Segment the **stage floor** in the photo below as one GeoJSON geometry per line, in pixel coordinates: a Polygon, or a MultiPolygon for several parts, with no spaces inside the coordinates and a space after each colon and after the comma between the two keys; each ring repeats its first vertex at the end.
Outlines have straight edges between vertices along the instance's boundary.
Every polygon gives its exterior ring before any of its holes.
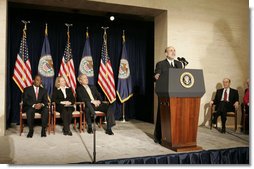
{"type": "MultiPolygon", "coordinates": [[[[92,162],[93,154],[93,134],[84,133],[80,133],[72,129],[73,136],[64,136],[60,125],[57,126],[55,135],[52,133],[45,138],[41,138],[40,135],[41,127],[35,127],[35,132],[33,138],[31,139],[26,138],[28,128],[24,127],[24,131],[20,137],[19,134],[19,126],[15,125],[14,127],[8,129],[6,136],[0,137],[0,163],[25,164],[64,164],[69,163],[92,162]]],[[[125,122],[117,121],[116,126],[113,127],[114,136],[106,135],[104,129],[97,127],[96,136],[96,161],[124,158],[148,156],[168,154],[175,154],[176,152],[163,147],[160,145],[153,142],[153,135],[154,125],[140,121],[134,120],[125,122]]],[[[232,129],[228,129],[226,134],[222,134],[215,129],[210,130],[208,127],[198,127],[198,137],[197,142],[199,146],[203,147],[204,150],[219,149],[238,147],[249,147],[249,136],[239,132],[234,133],[232,129]]]]}

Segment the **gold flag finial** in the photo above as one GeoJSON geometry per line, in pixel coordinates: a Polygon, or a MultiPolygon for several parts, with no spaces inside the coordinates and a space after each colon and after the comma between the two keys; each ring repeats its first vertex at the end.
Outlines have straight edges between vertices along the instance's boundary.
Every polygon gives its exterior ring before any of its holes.
{"type": "Polygon", "coordinates": [[[86,38],[89,38],[88,29],[88,27],[86,27],[86,38]]]}
{"type": "Polygon", "coordinates": [[[73,26],[73,24],[71,24],[65,23],[65,26],[67,26],[67,33],[68,43],[69,45],[70,39],[70,31],[69,31],[71,26],[73,26]]]}
{"type": "MultiPolygon", "coordinates": [[[[23,40],[22,44],[23,42],[23,47],[24,45],[26,36],[27,24],[31,22],[29,21],[22,20],[22,23],[24,23],[23,34],[22,42],[23,40]]],[[[24,62],[24,51],[25,51],[23,48],[22,53],[22,59],[24,62]]],[[[25,81],[25,76],[22,72],[22,78],[21,76],[22,81],[25,81]]],[[[24,73],[24,68],[25,70],[23,63],[22,66],[23,64],[22,69],[24,73]]]]}
{"type": "Polygon", "coordinates": [[[45,34],[47,37],[48,33],[48,26],[46,22],[45,27],[45,34]]]}
{"type": "Polygon", "coordinates": [[[123,42],[124,44],[125,40],[125,30],[123,30],[123,36],[122,34],[123,42]]]}

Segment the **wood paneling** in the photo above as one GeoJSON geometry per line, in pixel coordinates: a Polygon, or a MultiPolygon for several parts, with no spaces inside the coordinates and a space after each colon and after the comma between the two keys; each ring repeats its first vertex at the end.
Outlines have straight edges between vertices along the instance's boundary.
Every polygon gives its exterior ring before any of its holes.
{"type": "Polygon", "coordinates": [[[200,102],[200,98],[196,97],[189,97],[185,98],[175,97],[169,98],[161,98],[160,101],[161,118],[162,138],[162,145],[175,151],[185,151],[203,149],[197,145],[197,134],[198,122],[200,102]]]}

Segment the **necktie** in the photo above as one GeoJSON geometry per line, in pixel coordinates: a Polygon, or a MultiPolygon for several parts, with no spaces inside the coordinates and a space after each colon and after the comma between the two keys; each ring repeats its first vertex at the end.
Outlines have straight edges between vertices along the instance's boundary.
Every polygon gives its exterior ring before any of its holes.
{"type": "Polygon", "coordinates": [[[227,101],[227,90],[225,88],[224,95],[224,101],[227,101]]]}
{"type": "Polygon", "coordinates": [[[170,64],[172,68],[174,67],[173,62],[170,63],[170,64]]]}
{"type": "Polygon", "coordinates": [[[38,98],[38,92],[39,88],[37,86],[36,89],[36,94],[35,92],[36,96],[36,101],[38,98]]]}

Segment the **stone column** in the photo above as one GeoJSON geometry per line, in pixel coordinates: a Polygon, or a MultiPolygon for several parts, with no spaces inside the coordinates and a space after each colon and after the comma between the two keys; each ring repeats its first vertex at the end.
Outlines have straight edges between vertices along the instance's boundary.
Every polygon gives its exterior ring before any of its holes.
{"type": "Polygon", "coordinates": [[[7,56],[6,58],[7,52],[7,0],[0,0],[0,136],[4,136],[5,132],[6,120],[6,85],[7,61],[7,56]]]}

